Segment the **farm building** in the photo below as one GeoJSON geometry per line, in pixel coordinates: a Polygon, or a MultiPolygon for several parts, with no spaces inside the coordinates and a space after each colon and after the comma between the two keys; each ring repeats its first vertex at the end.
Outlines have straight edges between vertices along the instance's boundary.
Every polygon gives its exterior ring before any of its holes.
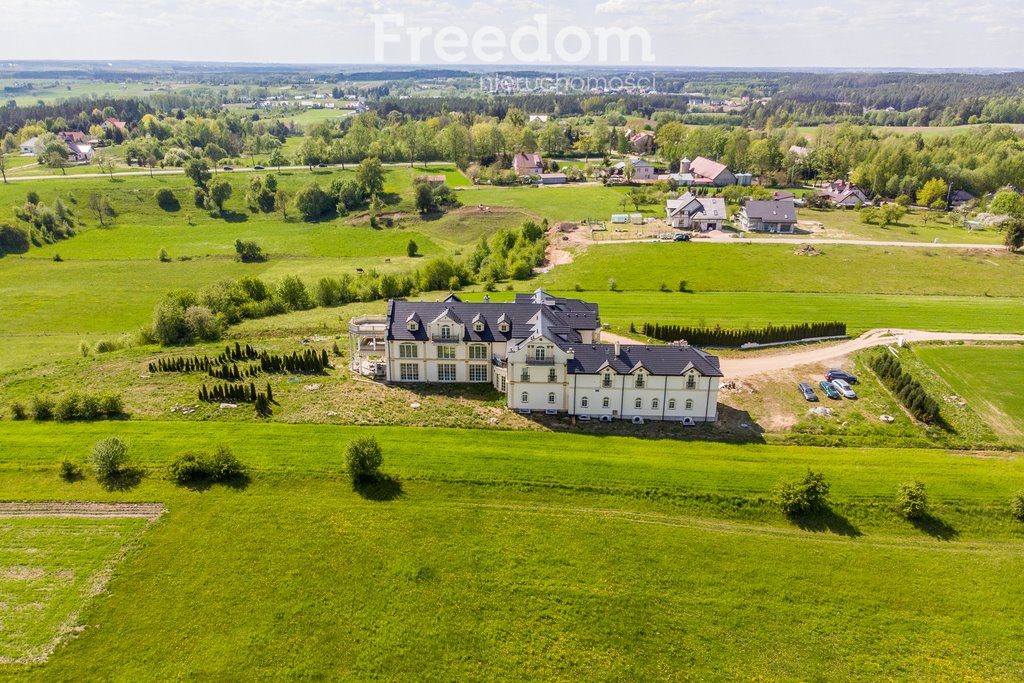
{"type": "MultiPolygon", "coordinates": [[[[601,325],[597,305],[578,300],[554,297],[539,289],[531,294],[518,294],[511,303],[465,302],[452,295],[440,302],[389,301],[382,340],[379,322],[366,330],[374,338],[365,345],[357,340],[353,349],[384,347],[381,360],[387,381],[403,383],[489,383],[505,395],[507,408],[597,418],[663,420],[693,423],[717,420],[717,396],[721,374],[717,357],[687,345],[660,345],[600,344],[601,325]]],[[[356,336],[367,323],[360,318],[350,328],[356,336]]],[[[353,357],[354,369],[367,366],[353,357]]]]}

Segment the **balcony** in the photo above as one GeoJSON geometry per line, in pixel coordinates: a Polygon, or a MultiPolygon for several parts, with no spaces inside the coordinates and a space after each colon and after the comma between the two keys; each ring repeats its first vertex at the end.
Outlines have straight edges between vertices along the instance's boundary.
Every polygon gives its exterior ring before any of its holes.
{"type": "Polygon", "coordinates": [[[495,355],[492,359],[492,363],[494,367],[502,369],[507,368],[507,364],[506,360],[502,359],[495,355]]]}
{"type": "Polygon", "coordinates": [[[458,337],[450,337],[432,336],[431,341],[436,344],[452,345],[457,344],[461,341],[458,337]]]}
{"type": "Polygon", "coordinates": [[[540,366],[553,366],[555,363],[555,359],[552,357],[539,358],[533,357],[529,357],[525,360],[527,365],[540,366]]]}

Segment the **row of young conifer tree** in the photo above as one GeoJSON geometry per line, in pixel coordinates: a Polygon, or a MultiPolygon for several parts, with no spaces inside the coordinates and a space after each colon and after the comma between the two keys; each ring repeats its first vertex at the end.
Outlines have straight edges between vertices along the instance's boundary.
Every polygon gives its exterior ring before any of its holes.
{"type": "Polygon", "coordinates": [[[818,322],[779,326],[771,325],[762,328],[734,329],[718,327],[693,327],[655,323],[643,323],[639,332],[645,336],[667,342],[673,342],[683,340],[692,345],[736,348],[748,343],[762,344],[798,341],[804,339],[845,336],[847,332],[847,324],[840,322],[818,322]]]}
{"type": "Polygon", "coordinates": [[[256,376],[261,372],[271,374],[289,373],[294,374],[320,374],[331,367],[327,351],[310,349],[289,354],[271,354],[265,351],[258,353],[247,345],[237,356],[229,351],[214,359],[204,356],[162,358],[149,363],[150,373],[163,372],[207,372],[211,377],[227,381],[238,381],[256,376]],[[243,365],[239,366],[236,360],[258,360],[258,364],[243,365]]]}
{"type": "Polygon", "coordinates": [[[940,424],[941,420],[939,404],[927,392],[920,383],[908,373],[904,371],[899,360],[888,351],[883,349],[871,356],[868,360],[869,365],[887,387],[892,391],[903,406],[917,419],[928,424],[940,424]]]}
{"type": "Polygon", "coordinates": [[[199,400],[206,402],[220,402],[253,403],[257,413],[262,416],[269,416],[272,412],[273,397],[272,388],[268,381],[265,392],[257,391],[255,384],[251,382],[247,385],[243,384],[231,384],[227,383],[214,385],[209,390],[204,383],[199,391],[199,400]]]}

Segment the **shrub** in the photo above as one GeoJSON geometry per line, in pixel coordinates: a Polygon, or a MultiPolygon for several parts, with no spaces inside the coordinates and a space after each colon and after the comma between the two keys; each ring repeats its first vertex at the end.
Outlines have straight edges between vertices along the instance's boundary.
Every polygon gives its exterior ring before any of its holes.
{"type": "Polygon", "coordinates": [[[59,464],[59,474],[61,478],[66,481],[72,481],[79,478],[82,473],[79,465],[69,460],[65,459],[59,464]]]}
{"type": "Polygon", "coordinates": [[[129,462],[128,445],[118,437],[111,437],[96,442],[90,456],[90,463],[99,479],[103,480],[112,478],[124,470],[129,462]]]}
{"type": "Polygon", "coordinates": [[[55,418],[60,421],[66,421],[78,419],[81,413],[80,408],[81,397],[78,394],[72,393],[62,397],[57,401],[54,413],[55,418]]]}
{"type": "Polygon", "coordinates": [[[829,491],[829,485],[825,480],[823,474],[814,472],[808,469],[806,474],[799,480],[779,483],[774,493],[773,500],[788,517],[822,510],[827,507],[827,495],[829,491]]]}
{"type": "Polygon", "coordinates": [[[236,240],[235,247],[238,260],[245,263],[263,262],[267,260],[266,256],[263,252],[261,247],[255,241],[250,241],[236,240]]]}
{"type": "Polygon", "coordinates": [[[1010,511],[1012,516],[1019,521],[1024,522],[1024,490],[1013,495],[1010,502],[1010,511]]]}
{"type": "Polygon", "coordinates": [[[927,498],[924,485],[920,482],[914,481],[901,483],[898,488],[896,500],[896,507],[900,514],[907,519],[920,519],[927,514],[927,498]]]}
{"type": "Polygon", "coordinates": [[[169,254],[165,247],[161,247],[158,254],[158,260],[165,263],[171,261],[169,254]]]}
{"type": "Polygon", "coordinates": [[[54,407],[54,402],[48,398],[39,396],[35,396],[32,401],[32,411],[33,419],[37,421],[44,421],[53,419],[54,407]]]}
{"type": "Polygon", "coordinates": [[[167,211],[175,211],[179,209],[180,205],[174,193],[168,188],[162,188],[156,191],[155,196],[158,206],[167,211]]]}
{"type": "Polygon", "coordinates": [[[25,406],[21,402],[13,401],[10,407],[11,416],[13,420],[25,420],[28,416],[25,406]]]}
{"type": "Polygon", "coordinates": [[[363,437],[350,442],[347,448],[346,459],[347,470],[351,477],[354,484],[373,480],[378,477],[380,468],[383,462],[383,456],[379,445],[374,437],[363,437]]]}
{"type": "Polygon", "coordinates": [[[203,451],[187,451],[177,456],[169,466],[168,471],[171,479],[180,484],[186,484],[200,481],[223,482],[241,475],[245,472],[245,468],[227,447],[221,446],[211,453],[203,451]]]}

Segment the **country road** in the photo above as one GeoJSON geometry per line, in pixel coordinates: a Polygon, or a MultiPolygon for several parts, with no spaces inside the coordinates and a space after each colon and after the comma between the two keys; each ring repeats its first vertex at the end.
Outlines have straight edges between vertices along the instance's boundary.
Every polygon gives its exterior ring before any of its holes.
{"type": "MultiPolygon", "coordinates": [[[[735,238],[729,237],[713,239],[693,239],[687,244],[776,244],[796,246],[807,244],[814,245],[845,245],[891,247],[946,248],[961,249],[1006,250],[1005,246],[1000,244],[972,243],[910,242],[849,239],[819,238],[809,236],[802,239],[778,238],[735,238]]],[[[609,241],[591,241],[584,244],[597,246],[623,244],[648,243],[657,243],[668,244],[668,240],[644,238],[642,239],[628,239],[609,241]]]]}
{"type": "MultiPolygon", "coordinates": [[[[821,344],[810,347],[802,346],[790,347],[786,350],[762,355],[752,355],[748,357],[720,357],[720,365],[726,381],[784,370],[804,365],[837,361],[855,352],[872,347],[897,344],[900,337],[909,342],[947,341],[952,342],[1015,342],[1024,343],[1024,334],[987,334],[934,332],[917,330],[885,329],[872,329],[857,338],[833,344],[821,344]]],[[[602,343],[637,344],[636,340],[609,332],[601,332],[602,343]]]]}
{"type": "Polygon", "coordinates": [[[803,365],[835,361],[860,350],[883,345],[896,345],[900,336],[907,342],[945,341],[952,342],[1024,342],[1024,334],[988,334],[954,333],[892,329],[872,329],[857,338],[835,344],[819,345],[808,348],[793,348],[783,352],[747,357],[720,358],[721,367],[727,381],[791,368],[803,365]]]}

